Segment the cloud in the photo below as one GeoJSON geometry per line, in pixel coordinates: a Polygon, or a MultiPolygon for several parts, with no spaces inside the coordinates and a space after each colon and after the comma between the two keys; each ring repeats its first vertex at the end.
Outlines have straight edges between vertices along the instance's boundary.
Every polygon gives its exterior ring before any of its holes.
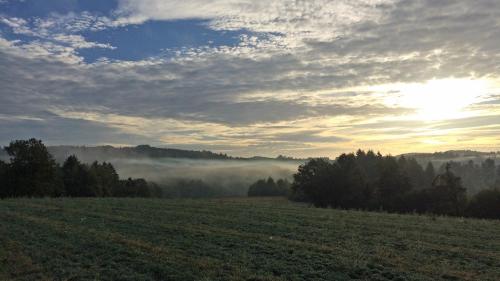
{"type": "Polygon", "coordinates": [[[75,49],[96,48],[113,49],[117,49],[109,44],[106,44],[86,41],[81,35],[71,35],[59,34],[55,34],[52,38],[57,41],[61,42],[62,43],[68,44],[75,49]]]}
{"type": "Polygon", "coordinates": [[[319,130],[302,130],[289,133],[285,133],[273,135],[272,139],[280,141],[288,142],[303,143],[313,143],[317,142],[322,143],[333,143],[344,142],[349,141],[349,139],[342,137],[327,135],[321,135],[325,132],[323,130],[319,130]]]}
{"type": "Polygon", "coordinates": [[[32,34],[31,30],[27,27],[27,21],[21,18],[14,17],[10,18],[4,17],[0,17],[0,22],[1,22],[12,28],[15,33],[24,34],[32,34]]]}
{"type": "Polygon", "coordinates": [[[248,30],[254,32],[280,34],[280,36],[274,38],[278,43],[288,47],[296,47],[303,46],[304,41],[309,39],[330,41],[348,33],[352,24],[363,22],[372,22],[380,20],[383,16],[379,7],[391,6],[394,0],[360,0],[356,1],[342,0],[338,1],[320,0],[307,1],[303,0],[285,0],[271,1],[257,0],[253,1],[237,0],[207,1],[196,0],[176,1],[148,0],[120,0],[116,14],[118,18],[114,21],[114,25],[139,24],[149,20],[166,20],[205,19],[209,20],[208,26],[217,30],[248,30]]]}
{"type": "Polygon", "coordinates": [[[79,49],[98,48],[113,50],[117,48],[107,43],[89,42],[82,35],[76,34],[71,34],[72,32],[89,29],[96,30],[102,25],[97,24],[99,20],[85,12],[81,15],[77,16],[73,14],[62,16],[58,15],[54,15],[46,19],[36,18],[28,20],[20,18],[3,16],[0,13],[0,22],[10,27],[13,33],[19,35],[29,36],[32,40],[19,40],[8,42],[2,38],[4,45],[9,45],[10,50],[14,47],[24,50],[26,54],[36,57],[50,57],[64,60],[69,63],[79,63],[83,62],[83,58],[77,54],[79,49]]]}
{"type": "MultiPolygon", "coordinates": [[[[21,116],[24,122],[36,124],[48,112],[63,120],[79,121],[111,129],[111,138],[97,133],[95,139],[114,140],[114,132],[135,136],[142,140],[186,147],[201,147],[239,154],[280,154],[280,150],[296,155],[319,155],[365,147],[374,149],[388,147],[396,153],[414,149],[437,149],[442,146],[424,145],[435,140],[446,143],[448,133],[449,147],[457,147],[464,135],[471,131],[482,148],[487,140],[496,145],[500,144],[485,129],[497,123],[497,89],[490,93],[487,101],[467,108],[477,119],[427,122],[410,118],[416,109],[409,105],[387,105],[386,98],[399,93],[380,90],[373,86],[388,84],[423,83],[429,80],[443,78],[500,80],[500,5],[495,0],[461,1],[402,0],[398,1],[245,1],[235,0],[213,1],[150,1],[121,0],[117,10],[106,17],[86,13],[50,16],[44,19],[25,19],[3,16],[1,21],[16,33],[37,37],[29,42],[0,39],[0,104],[5,105],[0,112],[4,115],[21,116]],[[191,46],[157,54],[140,61],[122,61],[106,59],[86,64],[77,51],[83,48],[114,49],[112,45],[101,42],[91,42],[77,32],[110,29],[119,25],[140,24],[150,20],[174,21],[205,18],[207,27],[217,30],[244,30],[236,46],[191,46]]],[[[76,124],[61,121],[57,128],[76,124]]]]}
{"type": "Polygon", "coordinates": [[[34,137],[44,140],[44,142],[54,144],[61,143],[65,143],[73,145],[85,145],[90,143],[97,144],[113,144],[117,145],[124,144],[131,145],[151,142],[153,139],[132,134],[128,134],[116,129],[111,128],[105,124],[79,119],[64,118],[47,112],[37,115],[37,117],[24,116],[0,115],[0,125],[3,129],[0,132],[1,145],[6,145],[10,140],[17,139],[26,139],[34,137]],[[70,140],[67,136],[71,136],[70,140]],[[60,133],[64,131],[64,134],[60,133]]]}

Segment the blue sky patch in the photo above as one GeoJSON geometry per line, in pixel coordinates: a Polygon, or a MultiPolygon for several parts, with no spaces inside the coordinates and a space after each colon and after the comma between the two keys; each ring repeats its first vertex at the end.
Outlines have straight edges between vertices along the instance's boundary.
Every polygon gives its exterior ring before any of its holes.
{"type": "Polygon", "coordinates": [[[53,20],[59,17],[63,18],[70,13],[75,17],[79,15],[105,17],[112,21],[114,17],[114,11],[117,7],[117,1],[77,0],[54,0],[48,1],[28,0],[22,1],[18,0],[0,3],[0,35],[9,40],[20,40],[19,44],[25,44],[37,40],[41,42],[50,42],[65,46],[69,46],[68,42],[59,42],[52,37],[58,35],[80,35],[88,42],[103,44],[108,44],[114,48],[91,47],[81,48],[75,47],[75,52],[83,58],[85,62],[90,63],[102,58],[113,60],[119,60],[134,61],[159,56],[167,57],[177,50],[205,47],[237,46],[241,40],[241,35],[258,35],[246,30],[227,31],[213,30],[208,25],[209,21],[200,19],[162,21],[150,20],[140,24],[132,24],[121,26],[105,26],[95,30],[90,27],[72,29],[72,24],[78,24],[78,21],[70,22],[56,25],[45,28],[44,33],[48,28],[49,34],[39,35],[40,21],[47,19],[53,20]],[[24,29],[34,31],[35,35],[17,30],[12,25],[1,21],[2,17],[11,21],[25,20],[24,29]]]}
{"type": "Polygon", "coordinates": [[[207,28],[206,21],[200,20],[179,20],[177,21],[149,21],[139,25],[130,25],[98,31],[88,31],[81,34],[89,41],[103,43],[108,43],[117,48],[113,50],[96,48],[88,49],[82,49],[77,52],[84,57],[86,61],[91,62],[101,57],[119,60],[139,60],[162,54],[167,49],[194,48],[204,46],[218,47],[223,46],[236,46],[240,41],[240,35],[250,33],[244,30],[236,31],[217,31],[207,28]]]}

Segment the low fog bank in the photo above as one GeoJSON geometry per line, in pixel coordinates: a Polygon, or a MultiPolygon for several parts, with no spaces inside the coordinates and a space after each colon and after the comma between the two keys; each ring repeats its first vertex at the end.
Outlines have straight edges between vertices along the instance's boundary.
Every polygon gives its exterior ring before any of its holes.
{"type": "Polygon", "coordinates": [[[274,161],[252,161],[230,160],[207,160],[173,159],[165,158],[163,159],[110,159],[109,162],[113,164],[122,177],[144,178],[162,185],[173,185],[182,180],[200,180],[212,187],[225,190],[228,195],[246,195],[249,186],[259,179],[270,177],[276,178],[291,179],[293,174],[301,163],[294,163],[274,161]]]}
{"type": "Polygon", "coordinates": [[[142,178],[160,185],[168,190],[173,190],[169,196],[174,197],[221,196],[246,196],[250,185],[260,179],[271,177],[278,179],[286,179],[291,180],[298,167],[304,161],[253,160],[233,159],[216,160],[173,158],[154,158],[141,155],[130,155],[118,154],[113,150],[114,155],[107,153],[97,153],[92,149],[56,149],[48,147],[50,151],[61,165],[69,155],[75,154],[82,162],[90,164],[95,161],[112,163],[121,178],[142,178]],[[182,188],[186,190],[184,195],[179,193],[182,188]]]}
{"type": "Polygon", "coordinates": [[[291,180],[298,167],[304,160],[286,158],[282,160],[269,158],[233,158],[224,154],[218,154],[207,151],[193,151],[159,148],[144,146],[117,148],[109,146],[99,147],[86,147],[57,146],[48,148],[51,154],[55,157],[56,161],[62,164],[69,155],[76,155],[80,161],[90,164],[95,161],[112,163],[121,178],[142,178],[160,185],[168,190],[175,190],[173,197],[179,196],[183,197],[197,196],[246,196],[249,186],[259,179],[271,177],[278,179],[286,179],[291,180]],[[183,189],[188,190],[186,194],[178,194],[183,189]]]}
{"type": "Polygon", "coordinates": [[[434,165],[434,166],[438,167],[450,162],[464,163],[468,163],[472,161],[472,163],[480,165],[484,161],[487,159],[492,159],[496,160],[497,157],[500,158],[500,154],[497,152],[482,152],[466,150],[456,150],[452,151],[429,153],[411,153],[400,155],[409,158],[415,158],[419,164],[425,167],[431,161],[434,165]]]}
{"type": "MultiPolygon", "coordinates": [[[[110,146],[102,147],[82,147],[60,146],[47,148],[61,165],[69,155],[75,155],[84,163],[90,164],[95,161],[112,163],[122,179],[131,178],[142,178],[160,185],[167,191],[168,196],[173,197],[241,196],[246,195],[249,187],[258,180],[270,177],[292,181],[292,175],[297,172],[298,166],[308,160],[285,158],[235,158],[222,154],[218,154],[207,151],[189,151],[157,148],[146,146],[115,148],[110,146]]],[[[402,155],[408,159],[413,158],[425,169],[429,161],[434,165],[436,173],[443,173],[445,169],[445,164],[450,163],[451,169],[462,181],[470,194],[474,194],[482,190],[500,185],[500,166],[496,158],[500,154],[495,152],[486,153],[466,150],[432,153],[413,153],[402,155]]],[[[9,157],[4,150],[0,150],[0,159],[8,161],[9,157]]]]}

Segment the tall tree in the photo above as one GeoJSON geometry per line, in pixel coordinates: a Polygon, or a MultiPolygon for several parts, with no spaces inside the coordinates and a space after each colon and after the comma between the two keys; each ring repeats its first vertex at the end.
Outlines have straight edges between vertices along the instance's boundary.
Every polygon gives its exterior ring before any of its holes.
{"type": "Polygon", "coordinates": [[[433,183],[432,195],[433,205],[433,212],[441,214],[454,215],[463,215],[466,205],[466,189],[462,185],[461,178],[456,176],[451,170],[451,166],[447,164],[445,173],[437,176],[433,183]]]}
{"type": "Polygon", "coordinates": [[[433,163],[429,161],[425,169],[425,187],[428,188],[432,185],[432,183],[434,180],[436,175],[435,170],[433,163]]]}
{"type": "Polygon", "coordinates": [[[104,162],[101,164],[96,161],[89,167],[89,171],[96,180],[96,192],[97,196],[101,196],[105,197],[107,196],[111,196],[113,190],[119,183],[119,177],[115,169],[111,163],[104,162]]]}
{"type": "Polygon", "coordinates": [[[10,186],[8,182],[6,181],[8,180],[7,171],[8,167],[6,163],[0,160],[0,198],[4,198],[7,197],[10,191],[10,186]]]}
{"type": "Polygon", "coordinates": [[[408,158],[405,167],[402,167],[405,169],[405,173],[408,177],[411,184],[413,188],[419,189],[423,189],[427,187],[426,183],[426,176],[424,171],[421,165],[417,162],[415,158],[408,158]]]}
{"type": "Polygon", "coordinates": [[[300,165],[298,171],[294,176],[294,182],[292,185],[292,189],[295,194],[303,194],[308,201],[319,207],[327,207],[330,203],[333,189],[332,188],[333,178],[332,176],[335,166],[327,160],[319,158],[320,159],[311,159],[306,164],[300,165]]]}
{"type": "Polygon", "coordinates": [[[284,196],[288,195],[289,184],[288,181],[281,179],[275,182],[273,178],[271,176],[266,180],[262,179],[258,180],[250,186],[247,193],[249,197],[268,196],[284,196]]]}
{"type": "Polygon", "coordinates": [[[63,175],[63,180],[66,191],[68,196],[75,197],[94,197],[99,195],[97,191],[97,178],[91,173],[89,171],[88,167],[80,162],[76,156],[72,155],[67,158],[64,163],[62,167],[63,175]]]}
{"type": "Polygon", "coordinates": [[[391,211],[397,211],[403,207],[403,198],[412,188],[411,184],[408,177],[400,167],[394,157],[387,156],[380,162],[379,171],[379,179],[376,188],[376,202],[380,208],[391,211]]]}
{"type": "Polygon", "coordinates": [[[361,167],[358,160],[367,156],[362,151],[358,150],[357,155],[351,154],[343,154],[337,158],[335,168],[333,171],[335,173],[333,181],[332,206],[336,207],[351,208],[362,208],[370,195],[367,192],[367,185],[366,174],[361,167]]]}
{"type": "Polygon", "coordinates": [[[5,147],[5,151],[9,154],[10,158],[9,171],[9,178],[11,191],[9,195],[14,197],[23,196],[33,197],[50,196],[59,196],[63,194],[63,188],[58,171],[58,166],[41,140],[33,139],[27,140],[18,140],[11,142],[9,146],[5,147]]]}

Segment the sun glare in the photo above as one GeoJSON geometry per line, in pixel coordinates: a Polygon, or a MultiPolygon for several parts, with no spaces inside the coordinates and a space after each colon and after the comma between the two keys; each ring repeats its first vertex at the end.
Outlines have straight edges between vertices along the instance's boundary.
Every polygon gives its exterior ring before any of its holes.
{"type": "Polygon", "coordinates": [[[400,84],[395,87],[390,87],[390,91],[398,93],[390,98],[389,103],[409,108],[414,108],[416,111],[416,117],[422,120],[438,120],[453,119],[463,117],[467,115],[466,107],[479,101],[487,92],[487,81],[483,80],[453,79],[441,79],[439,80],[430,80],[425,83],[400,84]]]}

